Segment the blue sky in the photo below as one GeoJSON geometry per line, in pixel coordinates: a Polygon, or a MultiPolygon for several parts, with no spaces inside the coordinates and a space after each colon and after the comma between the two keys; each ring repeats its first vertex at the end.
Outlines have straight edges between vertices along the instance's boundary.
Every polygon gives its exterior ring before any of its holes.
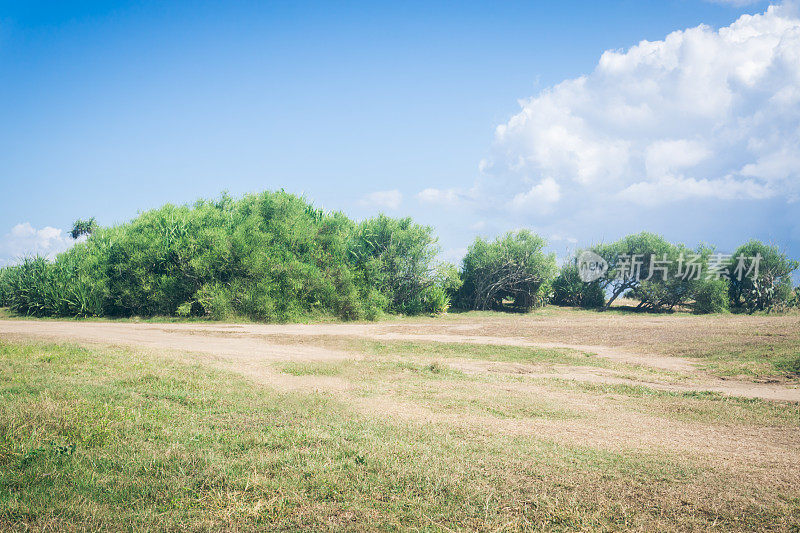
{"type": "Polygon", "coordinates": [[[325,2],[0,2],[0,260],[12,260],[23,252],[59,250],[74,218],[94,216],[104,225],[127,221],[143,209],[219,195],[282,188],[306,195],[318,205],[360,218],[375,214],[408,215],[436,227],[446,258],[457,259],[472,239],[522,227],[541,232],[560,255],[575,247],[647,229],[690,245],[709,241],[728,251],[749,238],[767,239],[800,258],[800,76],[791,63],[800,56],[797,17],[792,5],[766,11],[768,4],[679,0],[607,2],[325,2]]]}

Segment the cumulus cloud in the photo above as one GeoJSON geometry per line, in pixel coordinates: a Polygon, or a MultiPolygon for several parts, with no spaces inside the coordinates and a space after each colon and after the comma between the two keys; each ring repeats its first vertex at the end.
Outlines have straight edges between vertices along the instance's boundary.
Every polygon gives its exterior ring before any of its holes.
{"type": "Polygon", "coordinates": [[[6,263],[13,262],[23,257],[35,255],[45,256],[51,258],[70,247],[74,242],[69,237],[66,232],[60,229],[48,226],[38,229],[34,228],[28,221],[16,225],[5,235],[0,245],[0,255],[6,263]]]}
{"type": "Polygon", "coordinates": [[[455,189],[448,189],[426,188],[418,193],[417,197],[421,202],[426,203],[444,205],[456,205],[460,203],[461,194],[455,189]]]}
{"type": "Polygon", "coordinates": [[[436,205],[446,207],[460,207],[473,205],[479,201],[488,201],[486,197],[482,197],[482,191],[476,186],[468,189],[458,188],[447,188],[443,189],[435,188],[427,188],[421,191],[417,195],[417,199],[422,203],[436,205]]]}
{"type": "Polygon", "coordinates": [[[617,198],[645,206],[652,206],[667,202],[696,198],[731,200],[740,199],[766,199],[772,196],[773,192],[769,187],[752,180],[736,180],[730,177],[712,180],[666,176],[651,182],[639,182],[631,185],[617,194],[617,198]]]}
{"type": "Polygon", "coordinates": [[[564,203],[616,200],[647,206],[689,199],[740,200],[797,199],[800,188],[800,21],[788,7],[771,6],[762,14],[743,16],[729,26],[716,30],[704,25],[671,33],[663,41],[643,41],[627,50],[604,51],[593,73],[565,81],[521,102],[521,111],[497,128],[491,157],[480,164],[482,172],[503,185],[486,190],[502,190],[512,207],[545,211],[564,203]]]}
{"type": "Polygon", "coordinates": [[[548,212],[552,209],[552,204],[557,203],[561,196],[559,184],[552,178],[546,178],[526,191],[515,195],[511,202],[512,206],[517,209],[537,209],[542,212],[548,212]]]}
{"type": "Polygon", "coordinates": [[[376,191],[368,194],[361,200],[361,204],[365,206],[382,208],[392,210],[397,210],[400,206],[402,202],[402,194],[399,190],[393,189],[395,190],[376,191]]]}

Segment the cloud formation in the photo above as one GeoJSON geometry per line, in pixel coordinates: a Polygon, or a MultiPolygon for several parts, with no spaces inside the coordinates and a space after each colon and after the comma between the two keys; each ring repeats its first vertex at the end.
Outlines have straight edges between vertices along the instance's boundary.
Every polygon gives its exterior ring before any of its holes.
{"type": "Polygon", "coordinates": [[[552,178],[548,177],[532,187],[527,191],[516,194],[512,200],[512,206],[518,209],[537,209],[541,212],[545,213],[550,211],[551,207],[554,203],[558,202],[561,196],[559,184],[552,178]]]}
{"type": "Polygon", "coordinates": [[[60,229],[48,226],[38,229],[34,228],[28,221],[16,225],[6,234],[0,244],[0,260],[4,263],[12,263],[23,257],[37,255],[53,258],[59,253],[66,250],[74,244],[65,231],[60,229]]]}
{"type": "Polygon", "coordinates": [[[663,41],[643,41],[629,49],[604,52],[592,74],[565,81],[521,102],[521,111],[497,128],[491,157],[481,164],[490,190],[502,190],[510,207],[533,209],[546,213],[560,203],[622,201],[630,205],[653,206],[689,199],[734,200],[762,200],[775,197],[795,202],[800,194],[800,20],[788,6],[771,6],[762,14],[743,16],[729,26],[716,30],[704,25],[671,33],[663,41]]]}
{"type": "Polygon", "coordinates": [[[424,203],[453,206],[463,203],[465,196],[463,192],[457,189],[447,189],[427,188],[418,193],[417,198],[424,203]]]}

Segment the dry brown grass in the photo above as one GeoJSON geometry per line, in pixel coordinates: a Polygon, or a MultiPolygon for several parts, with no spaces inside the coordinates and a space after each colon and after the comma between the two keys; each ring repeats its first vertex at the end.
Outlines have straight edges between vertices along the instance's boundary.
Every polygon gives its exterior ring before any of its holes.
{"type": "MultiPolygon", "coordinates": [[[[191,529],[319,529],[642,530],[797,530],[800,522],[800,403],[737,397],[707,390],[715,383],[791,392],[792,380],[768,384],[718,378],[694,365],[678,370],[639,364],[564,348],[482,342],[481,338],[567,345],[603,345],[635,355],[637,339],[648,339],[645,352],[658,357],[689,357],[715,362],[701,332],[727,337],[714,350],[728,346],[786,353],[797,339],[796,317],[711,317],[602,314],[552,309],[532,315],[465,314],[441,319],[372,324],[306,326],[56,323],[0,324],[17,338],[0,356],[0,463],[0,526],[65,529],[130,528],[191,529]],[[92,349],[32,345],[23,339],[40,336],[92,343],[92,349]],[[135,347],[124,351],[103,346],[103,339],[135,347]],[[419,340],[469,336],[470,343],[419,340]],[[53,444],[78,446],[66,459],[53,444]],[[683,327],[685,343],[702,344],[676,351],[683,327]],[[731,337],[751,340],[742,347],[731,337]],[[629,332],[607,331],[627,325],[629,332]]],[[[734,352],[718,362],[752,363],[734,352]]]]}
{"type": "Polygon", "coordinates": [[[551,307],[531,314],[509,315],[464,313],[452,315],[443,321],[420,321],[391,328],[393,332],[415,334],[455,334],[521,338],[526,340],[577,345],[597,345],[622,348],[635,353],[699,359],[710,369],[729,375],[767,379],[797,379],[792,366],[780,367],[784,361],[797,361],[800,356],[800,312],[781,315],[693,315],[685,313],[659,315],[613,311],[603,313],[551,307]]]}

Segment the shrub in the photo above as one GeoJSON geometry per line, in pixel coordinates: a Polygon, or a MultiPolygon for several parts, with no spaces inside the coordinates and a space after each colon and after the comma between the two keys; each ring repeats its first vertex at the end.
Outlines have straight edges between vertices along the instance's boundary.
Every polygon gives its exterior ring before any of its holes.
{"type": "Polygon", "coordinates": [[[10,277],[12,271],[10,267],[0,267],[0,307],[5,307],[9,306],[11,293],[10,286],[10,277]]]}
{"type": "Polygon", "coordinates": [[[83,268],[75,254],[66,253],[60,262],[52,263],[41,257],[25,258],[21,264],[3,268],[3,304],[20,313],[35,316],[75,316],[85,317],[100,314],[102,306],[102,299],[95,288],[91,284],[88,272],[83,268]]]}
{"type": "Polygon", "coordinates": [[[581,280],[575,260],[573,260],[563,266],[554,280],[552,284],[552,303],[556,305],[581,307],[586,308],[598,308],[603,307],[605,300],[605,296],[598,280],[588,283],[581,280]]]}
{"type": "Polygon", "coordinates": [[[699,313],[719,313],[729,311],[729,299],[728,294],[729,288],[727,280],[719,279],[721,280],[710,280],[699,283],[694,292],[693,297],[694,298],[693,307],[694,312],[699,313]]]}
{"type": "Polygon", "coordinates": [[[457,298],[459,307],[471,309],[505,309],[509,306],[524,310],[545,304],[549,298],[550,285],[557,271],[554,254],[545,254],[542,250],[546,243],[542,238],[526,230],[510,232],[492,242],[488,242],[478,238],[470,247],[463,261],[462,277],[463,283],[457,298]]]}
{"type": "MultiPolygon", "coordinates": [[[[739,247],[734,253],[731,259],[730,268],[731,277],[729,294],[732,307],[749,312],[760,311],[767,311],[777,308],[784,307],[791,302],[793,293],[791,273],[798,268],[798,262],[790,259],[776,247],[753,240],[739,247]],[[759,256],[758,273],[737,271],[740,267],[739,258],[753,258],[759,256]]],[[[749,261],[746,266],[750,266],[749,261]]]]}
{"type": "Polygon", "coordinates": [[[608,272],[601,282],[602,289],[609,292],[609,298],[605,305],[606,310],[620,296],[627,293],[640,300],[640,307],[655,310],[665,307],[673,307],[682,297],[679,285],[667,286],[671,279],[669,274],[667,282],[658,282],[657,262],[666,256],[667,260],[678,259],[678,249],[660,236],[651,233],[643,232],[638,234],[627,236],[613,243],[598,246],[592,249],[608,263],[608,272]],[[639,261],[639,267],[631,267],[634,256],[639,261]]]}
{"type": "Polygon", "coordinates": [[[431,227],[414,224],[410,218],[394,219],[381,215],[363,222],[357,228],[355,240],[351,252],[360,271],[364,273],[367,284],[376,288],[389,299],[389,309],[396,312],[411,314],[443,312],[447,308],[446,289],[437,283],[450,283],[449,278],[439,276],[434,259],[439,250],[431,227]]]}
{"type": "Polygon", "coordinates": [[[423,313],[444,311],[452,281],[450,277],[440,277],[433,261],[438,251],[431,228],[414,224],[410,219],[393,219],[381,216],[357,224],[342,214],[325,212],[296,196],[281,191],[247,195],[237,201],[224,194],[220,199],[181,206],[167,205],[141,214],[129,223],[109,228],[98,227],[90,220],[75,227],[89,238],[50,262],[42,258],[26,259],[22,264],[1,270],[0,299],[19,313],[58,316],[200,315],[223,319],[239,316],[266,321],[292,321],[305,316],[334,315],[344,319],[374,318],[385,312],[423,313]]]}
{"type": "Polygon", "coordinates": [[[715,249],[704,245],[692,250],[681,244],[673,245],[660,236],[648,233],[642,233],[625,237],[617,242],[596,247],[594,251],[603,257],[609,264],[609,269],[602,287],[610,292],[610,298],[606,304],[606,308],[621,294],[639,300],[638,309],[654,311],[669,311],[679,306],[691,305],[697,313],[722,312],[728,309],[727,298],[720,297],[728,288],[728,281],[723,277],[709,277],[709,268],[715,249]]]}

